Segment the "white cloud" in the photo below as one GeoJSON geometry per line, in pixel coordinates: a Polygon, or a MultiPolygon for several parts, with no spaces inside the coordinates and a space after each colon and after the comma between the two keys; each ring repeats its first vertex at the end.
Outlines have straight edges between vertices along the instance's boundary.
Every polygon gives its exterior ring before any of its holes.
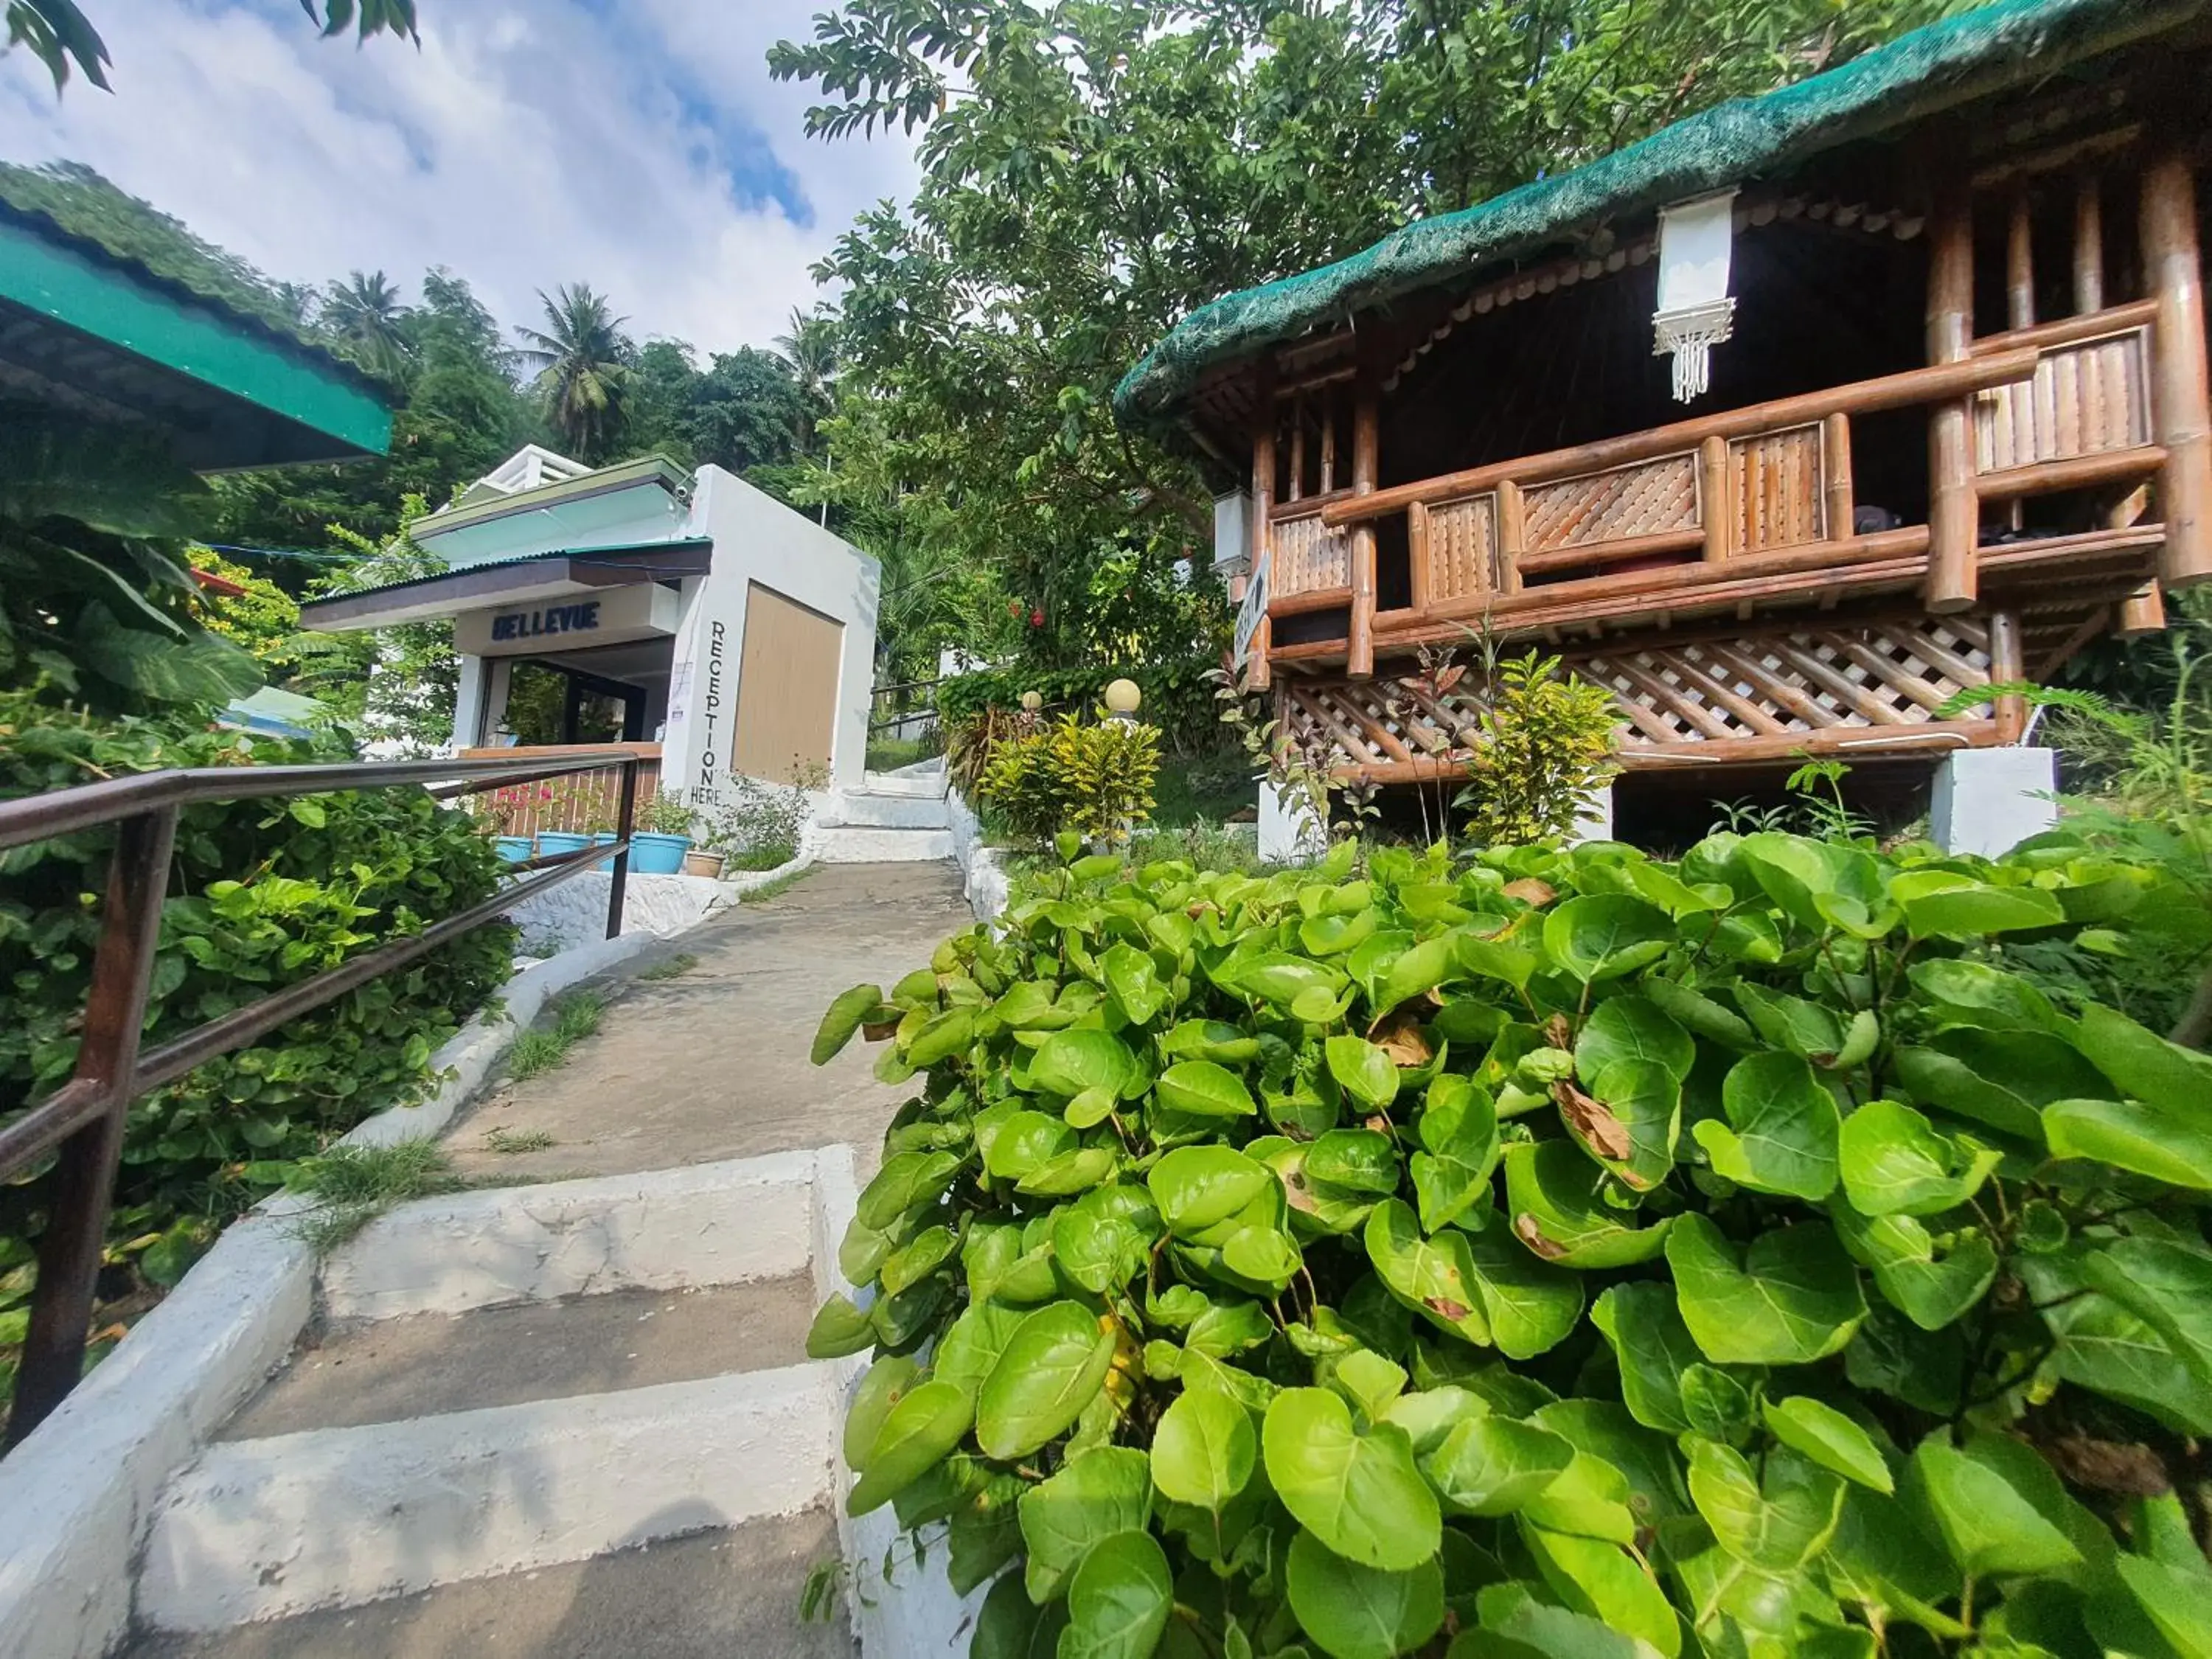
{"type": "Polygon", "coordinates": [[[535,320],[535,289],[580,280],[609,294],[637,337],[675,335],[710,351],[766,342],[819,295],[806,271],[858,212],[884,195],[905,196],[917,175],[904,137],[829,144],[805,138],[799,120],[811,89],[769,82],[763,56],[774,40],[807,34],[817,0],[424,0],[422,46],[319,40],[293,0],[100,0],[88,8],[115,56],[112,96],[75,81],[58,101],[42,67],[21,51],[0,58],[0,155],[22,161],[81,160],[280,279],[311,283],[380,267],[410,290],[424,268],[444,264],[467,279],[504,323],[535,320]]]}

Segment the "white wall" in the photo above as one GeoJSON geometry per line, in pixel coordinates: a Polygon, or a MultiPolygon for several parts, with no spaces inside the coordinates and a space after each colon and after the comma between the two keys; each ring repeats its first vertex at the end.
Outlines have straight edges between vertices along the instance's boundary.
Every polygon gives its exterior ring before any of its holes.
{"type": "Polygon", "coordinates": [[[695,793],[719,784],[726,769],[733,738],[747,586],[755,581],[845,624],[832,757],[832,785],[854,791],[862,786],[881,574],[875,560],[731,473],[708,465],[696,473],[690,521],[684,533],[713,538],[711,574],[684,583],[663,759],[663,776],[695,793]]]}

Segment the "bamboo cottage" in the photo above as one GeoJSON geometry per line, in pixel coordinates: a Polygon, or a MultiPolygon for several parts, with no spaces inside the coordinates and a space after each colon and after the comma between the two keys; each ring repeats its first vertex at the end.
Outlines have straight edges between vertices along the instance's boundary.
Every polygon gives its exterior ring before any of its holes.
{"type": "Polygon", "coordinates": [[[1797,755],[1832,755],[1935,779],[1938,833],[1991,848],[2032,830],[2051,774],[2017,697],[1947,710],[1961,688],[2047,678],[2094,638],[2160,628],[2166,595],[2212,576],[2212,441],[2200,237],[2212,82],[2212,8],[2203,0],[2009,0],[1929,27],[1786,89],[1716,107],[1599,161],[1462,211],[1419,221],[1339,264],[1217,301],[1188,318],[1127,375],[1115,397],[1122,417],[1195,449],[1224,485],[1217,556],[1242,597],[1239,651],[1295,738],[1330,750],[1343,777],[1396,786],[1463,770],[1468,694],[1423,671],[1422,648],[1465,644],[1468,628],[1547,646],[1620,698],[1625,791],[1659,800],[1679,774],[1703,797],[1797,755]]]}

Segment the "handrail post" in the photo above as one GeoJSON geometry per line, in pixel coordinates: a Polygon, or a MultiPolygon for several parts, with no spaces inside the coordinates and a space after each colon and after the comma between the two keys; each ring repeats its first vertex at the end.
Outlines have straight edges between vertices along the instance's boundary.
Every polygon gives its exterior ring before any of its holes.
{"type": "Polygon", "coordinates": [[[622,933],[629,860],[629,845],[634,832],[639,764],[635,756],[623,762],[620,767],[620,799],[617,832],[617,852],[612,860],[606,935],[611,940],[622,933]]]}
{"type": "MultiPolygon", "coordinates": [[[[1939,402],[1929,416],[1929,556],[1923,602],[1932,614],[1948,614],[1972,608],[1978,596],[1978,495],[1977,487],[1972,395],[1939,402]]],[[[1970,357],[1973,332],[1973,227],[1971,203],[1960,181],[1944,185],[1930,218],[1926,336],[1930,366],[1954,363],[1970,357]]]]}
{"type": "Polygon", "coordinates": [[[177,808],[167,806],[121,821],[111,859],[89,1000],[73,1077],[98,1083],[106,1094],[101,1115],[63,1141],[57,1157],[48,1224],[40,1243],[38,1272],[7,1434],[9,1446],[21,1441],[63,1401],[80,1376],[136,1072],[177,824],[177,808]]]}

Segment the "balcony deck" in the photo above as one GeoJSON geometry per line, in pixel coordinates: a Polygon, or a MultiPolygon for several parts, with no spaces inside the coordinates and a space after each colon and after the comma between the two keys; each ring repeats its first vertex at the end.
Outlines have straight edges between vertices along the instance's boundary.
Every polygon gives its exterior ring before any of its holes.
{"type": "Polygon", "coordinates": [[[1469,710],[1438,690],[1425,652],[1468,644],[1473,633],[1543,643],[1621,697],[1625,763],[1632,767],[2018,741],[2022,711],[2000,699],[1959,719],[1935,717],[1948,697],[1976,684],[2045,677],[2100,630],[2155,627],[2163,526],[2144,519],[2148,485],[2166,464],[2150,410],[2155,301],[2143,301],[1981,338],[1958,360],[1383,489],[1339,490],[1266,507],[1266,576],[1248,596],[1257,682],[1272,682],[1291,733],[1340,750],[1352,775],[1388,783],[1456,772],[1469,710]],[[1853,422],[1914,409],[1961,417],[1959,476],[1932,478],[1927,523],[1857,529],[1853,422]],[[2020,521],[2014,503],[2061,495],[2077,530],[1974,544],[1982,522],[2020,521]],[[1392,605],[1377,605],[1377,540],[1404,559],[1392,605]]]}

